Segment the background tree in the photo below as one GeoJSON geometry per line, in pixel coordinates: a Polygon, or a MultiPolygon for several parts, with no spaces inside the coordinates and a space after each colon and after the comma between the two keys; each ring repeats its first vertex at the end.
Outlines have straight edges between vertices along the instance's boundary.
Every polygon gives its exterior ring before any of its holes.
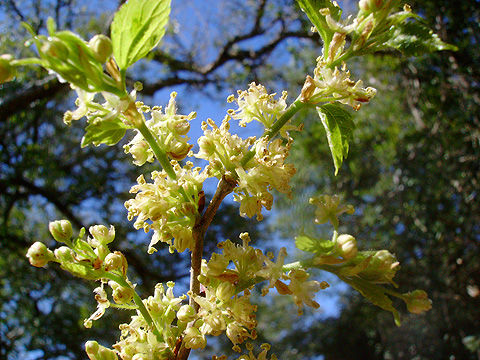
{"type": "MultiPolygon", "coordinates": [[[[433,24],[442,39],[459,47],[459,52],[443,52],[415,59],[405,59],[396,54],[386,54],[358,64],[379,92],[374,104],[355,114],[355,122],[360,125],[356,131],[359,141],[351,146],[348,160],[340,171],[342,176],[334,177],[328,148],[324,141],[321,124],[295,137],[304,147],[292,156],[304,158],[306,164],[297,178],[297,187],[308,190],[300,196],[307,198],[313,192],[343,193],[344,198],[355,205],[357,210],[347,227],[350,232],[353,226],[359,240],[368,248],[385,247],[397,255],[402,265],[402,275],[397,279],[402,288],[422,286],[433,300],[433,309],[419,318],[404,314],[402,328],[397,328],[388,316],[352,293],[347,295],[341,316],[306,326],[301,335],[289,333],[282,341],[294,343],[300,353],[298,359],[320,353],[327,359],[476,359],[480,356],[478,345],[480,318],[478,303],[480,292],[479,252],[480,228],[478,193],[480,173],[479,128],[480,101],[479,94],[479,48],[479,1],[441,1],[409,2],[412,7],[433,24]],[[318,345],[312,350],[311,343],[318,345]]],[[[293,224],[282,218],[281,224],[293,224]]],[[[291,230],[284,226],[285,236],[291,230]]]]}
{"type": "MultiPolygon", "coordinates": [[[[62,121],[63,112],[74,106],[67,85],[36,70],[27,73],[15,81],[0,86],[0,147],[1,151],[0,202],[0,358],[10,359],[23,358],[27,353],[37,359],[52,359],[62,357],[85,358],[84,342],[93,337],[106,343],[113,343],[119,332],[112,324],[119,323],[123,314],[112,316],[86,333],[83,323],[95,307],[91,293],[92,287],[51,266],[40,272],[32,269],[25,257],[26,250],[33,242],[50,238],[46,223],[57,218],[67,218],[78,228],[91,226],[94,218],[103,220],[104,224],[115,224],[117,233],[117,247],[128,257],[136,282],[148,293],[156,283],[171,280],[182,281],[188,274],[185,256],[177,255],[176,261],[165,263],[162,256],[166,248],[149,257],[144,256],[148,242],[125,221],[126,213],[123,203],[127,198],[118,198],[119,193],[125,194],[138,175],[138,169],[125,159],[119,146],[80,149],[79,145],[84,131],[79,123],[67,131],[62,121]]],[[[218,13],[205,14],[202,2],[185,2],[183,10],[173,14],[163,48],[152,53],[149,60],[136,65],[136,71],[143,74],[144,89],[142,95],[145,101],[164,105],[168,100],[163,91],[216,93],[225,87],[231,93],[228,81],[242,79],[242,84],[258,79],[263,72],[275,78],[276,73],[269,65],[269,57],[291,37],[309,38],[310,34],[299,26],[298,13],[294,8],[293,1],[263,1],[235,5],[219,1],[211,9],[218,9],[218,13]],[[186,27],[198,38],[182,38],[177,32],[177,27],[186,27]]],[[[18,25],[20,20],[28,22],[40,33],[45,32],[46,18],[53,17],[60,28],[72,28],[87,39],[98,33],[108,32],[111,16],[121,1],[90,2],[62,1],[9,1],[0,1],[1,33],[1,53],[12,53],[19,57],[32,50],[17,45],[24,42],[27,33],[18,25]]],[[[207,247],[224,238],[238,239],[238,226],[256,238],[262,238],[253,221],[230,221],[236,207],[226,204],[222,209],[207,238],[214,239],[207,247]]],[[[186,107],[196,104],[180,104],[186,107]]]]}

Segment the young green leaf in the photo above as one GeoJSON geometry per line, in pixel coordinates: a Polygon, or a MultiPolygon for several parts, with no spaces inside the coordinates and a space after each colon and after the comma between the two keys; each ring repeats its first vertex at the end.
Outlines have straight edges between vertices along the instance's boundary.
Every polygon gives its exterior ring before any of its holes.
{"type": "Polygon", "coordinates": [[[327,253],[333,249],[334,245],[332,241],[328,240],[317,239],[306,235],[301,235],[295,238],[295,244],[298,249],[304,251],[319,254],[323,254],[327,253]]]}
{"type": "Polygon", "coordinates": [[[322,38],[324,42],[324,47],[327,52],[334,33],[329,27],[326,21],[326,17],[319,11],[323,9],[327,9],[330,11],[330,15],[335,21],[339,21],[342,13],[342,11],[340,7],[330,0],[297,0],[300,7],[306,14],[319,33],[322,38]]]}
{"type": "Polygon", "coordinates": [[[393,307],[391,299],[385,294],[385,289],[380,286],[371,283],[365,280],[361,279],[357,277],[351,277],[339,276],[339,278],[351,286],[356,290],[360,292],[364,297],[375,305],[378,306],[387,311],[390,311],[393,315],[397,326],[400,326],[400,316],[397,310],[393,307]]]}
{"type": "Polygon", "coordinates": [[[411,21],[398,24],[391,31],[390,40],[385,43],[385,47],[391,47],[398,50],[408,57],[413,56],[418,56],[427,53],[432,53],[436,51],[449,50],[455,51],[459,49],[456,46],[443,42],[428,26],[424,21],[420,20],[416,21],[411,21]]]}
{"type": "Polygon", "coordinates": [[[349,148],[349,142],[353,137],[354,122],[352,120],[352,115],[338,104],[333,103],[331,104],[326,104],[317,108],[318,113],[327,133],[327,138],[332,155],[335,167],[335,174],[336,176],[343,162],[343,159],[347,157],[349,148]]]}
{"type": "Polygon", "coordinates": [[[164,35],[167,22],[169,17],[171,0],[130,0],[124,4],[116,14],[113,20],[111,28],[111,35],[114,57],[120,69],[125,70],[134,63],[147,55],[160,41],[164,35]]]}
{"type": "Polygon", "coordinates": [[[96,146],[103,144],[110,146],[114,145],[120,141],[125,134],[127,128],[121,120],[117,118],[117,119],[109,121],[103,121],[96,123],[92,122],[85,128],[86,132],[82,139],[81,146],[82,148],[92,143],[96,146]]]}

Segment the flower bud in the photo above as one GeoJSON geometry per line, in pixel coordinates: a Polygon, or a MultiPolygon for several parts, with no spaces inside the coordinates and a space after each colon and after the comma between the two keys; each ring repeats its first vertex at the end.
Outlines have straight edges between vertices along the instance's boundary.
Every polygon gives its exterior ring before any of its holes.
{"type": "Polygon", "coordinates": [[[70,240],[72,236],[73,232],[71,224],[68,220],[58,220],[49,223],[49,230],[51,234],[57,242],[64,243],[70,240]]]}
{"type": "Polygon", "coordinates": [[[90,360],[117,360],[118,358],[114,350],[109,349],[104,347],[100,345],[95,341],[87,341],[85,344],[85,350],[90,360]]]}
{"type": "Polygon", "coordinates": [[[109,284],[113,291],[112,296],[114,300],[117,304],[124,304],[130,302],[133,298],[134,293],[134,289],[129,286],[125,287],[113,281],[109,281],[109,284]]]}
{"type": "Polygon", "coordinates": [[[30,264],[36,267],[41,267],[45,266],[48,262],[54,258],[53,252],[46,247],[46,245],[40,242],[35,242],[28,250],[27,255],[26,255],[29,260],[30,264]]]}
{"type": "Polygon", "coordinates": [[[63,263],[64,262],[73,262],[74,260],[74,251],[68,247],[66,246],[61,246],[54,251],[54,254],[57,259],[63,263]]]}
{"type": "Polygon", "coordinates": [[[101,245],[106,245],[110,243],[114,240],[115,236],[115,228],[111,225],[109,229],[103,225],[94,225],[96,226],[91,226],[89,229],[90,234],[94,237],[94,240],[90,242],[92,246],[97,247],[101,245]]]}
{"type": "Polygon", "coordinates": [[[427,293],[422,290],[417,290],[403,295],[405,296],[404,300],[406,303],[408,311],[415,314],[419,314],[432,308],[432,301],[428,297],[427,293]]]}
{"type": "Polygon", "coordinates": [[[359,7],[364,13],[369,14],[373,12],[377,11],[383,7],[384,1],[385,0],[360,0],[359,3],[359,7]]]}
{"type": "Polygon", "coordinates": [[[386,271],[390,270],[394,268],[399,264],[395,256],[388,251],[386,250],[381,250],[376,253],[372,259],[370,263],[370,268],[382,271],[386,271]]]}
{"type": "Polygon", "coordinates": [[[142,166],[144,164],[148,161],[152,161],[153,159],[153,155],[147,142],[143,141],[139,141],[141,142],[136,143],[132,146],[126,145],[124,146],[125,150],[126,153],[130,153],[134,159],[133,163],[138,166],[142,166]]]}
{"type": "Polygon", "coordinates": [[[112,44],[110,38],[104,35],[95,35],[89,42],[89,46],[92,50],[94,54],[95,59],[101,63],[104,64],[112,54],[112,44]]]}
{"type": "Polygon", "coordinates": [[[356,257],[358,249],[357,247],[357,243],[356,239],[352,236],[347,234],[342,234],[337,237],[337,246],[339,254],[341,257],[347,260],[353,259],[356,257]]]}
{"type": "Polygon", "coordinates": [[[195,327],[191,327],[185,330],[185,331],[183,340],[187,349],[194,349],[205,348],[205,347],[207,343],[205,336],[195,327]]]}
{"type": "Polygon", "coordinates": [[[40,51],[47,57],[53,58],[61,60],[67,60],[69,56],[69,51],[67,47],[59,38],[54,37],[47,40],[49,41],[44,42],[41,47],[40,51]]]}
{"type": "Polygon", "coordinates": [[[125,258],[120,252],[116,251],[115,253],[109,253],[105,258],[104,262],[106,271],[111,271],[119,269],[123,266],[124,262],[126,262],[125,258]]]}
{"type": "Polygon", "coordinates": [[[227,301],[231,299],[236,293],[236,289],[234,285],[232,283],[228,282],[223,282],[217,287],[216,292],[216,297],[222,301],[227,301]]]}
{"type": "Polygon", "coordinates": [[[186,323],[190,322],[196,319],[196,313],[193,307],[189,305],[182,305],[178,311],[177,313],[177,317],[179,321],[186,323]]]}
{"type": "Polygon", "coordinates": [[[10,81],[14,79],[15,75],[15,66],[11,65],[10,61],[13,60],[13,56],[9,54],[4,54],[0,56],[0,84],[2,84],[10,81]]]}

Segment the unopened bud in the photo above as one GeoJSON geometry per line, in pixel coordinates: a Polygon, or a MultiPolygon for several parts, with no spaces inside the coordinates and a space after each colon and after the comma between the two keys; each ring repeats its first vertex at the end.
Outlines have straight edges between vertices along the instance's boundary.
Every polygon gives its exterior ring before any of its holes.
{"type": "Polygon", "coordinates": [[[408,311],[415,314],[419,314],[432,308],[432,301],[428,297],[427,293],[422,290],[417,290],[403,295],[407,298],[403,299],[406,303],[408,311]]]}
{"type": "Polygon", "coordinates": [[[110,38],[104,35],[95,35],[89,42],[89,46],[92,50],[94,54],[96,60],[103,64],[108,60],[112,53],[112,44],[110,38]]]}
{"type": "Polygon", "coordinates": [[[61,60],[67,60],[69,56],[69,51],[67,47],[59,38],[54,37],[52,38],[48,38],[48,40],[42,44],[40,51],[47,57],[49,57],[61,60]]]}
{"type": "Polygon", "coordinates": [[[115,282],[109,280],[109,284],[113,290],[112,296],[114,300],[117,304],[124,304],[129,302],[133,299],[134,293],[134,289],[129,286],[125,287],[115,282]]]}
{"type": "Polygon", "coordinates": [[[183,340],[187,349],[196,349],[203,348],[205,347],[207,342],[205,337],[198,329],[194,327],[191,327],[186,329],[184,334],[184,338],[183,340]]]}
{"type": "Polygon", "coordinates": [[[337,245],[338,251],[340,256],[345,259],[348,260],[352,259],[356,257],[358,251],[356,239],[352,236],[347,234],[342,234],[337,237],[337,245]]]}
{"type": "Polygon", "coordinates": [[[94,238],[93,242],[91,239],[90,244],[91,246],[97,247],[101,245],[106,245],[110,243],[114,240],[115,236],[115,228],[111,225],[109,229],[103,225],[94,225],[96,226],[92,226],[88,229],[90,233],[94,238]]]}
{"type": "Polygon", "coordinates": [[[104,262],[106,271],[111,271],[119,269],[122,267],[125,261],[125,257],[119,252],[117,251],[113,253],[109,253],[105,258],[104,262]]]}
{"type": "Polygon", "coordinates": [[[74,251],[68,247],[66,246],[61,246],[54,251],[54,254],[57,259],[63,263],[64,262],[73,262],[74,260],[74,251]]]}
{"type": "Polygon", "coordinates": [[[15,76],[15,68],[10,62],[14,59],[12,55],[8,54],[5,54],[0,56],[0,84],[13,80],[15,76]]]}
{"type": "Polygon", "coordinates": [[[371,268],[383,271],[387,271],[394,268],[399,265],[399,264],[395,256],[388,251],[386,250],[381,250],[376,253],[372,259],[370,263],[371,268]]]}
{"type": "Polygon", "coordinates": [[[179,321],[186,323],[188,323],[196,319],[196,313],[193,307],[189,305],[182,305],[178,311],[177,313],[177,317],[179,321]]]}
{"type": "Polygon", "coordinates": [[[236,290],[235,285],[229,282],[223,282],[217,287],[216,292],[216,297],[222,301],[227,301],[231,299],[236,293],[236,290]]]}
{"type": "Polygon", "coordinates": [[[62,243],[68,242],[71,238],[73,233],[73,230],[71,224],[68,220],[55,220],[57,221],[50,222],[49,225],[49,230],[54,239],[59,242],[62,243]]]}
{"type": "Polygon", "coordinates": [[[114,350],[109,349],[104,347],[100,345],[95,341],[87,341],[85,344],[85,348],[87,355],[88,356],[90,360],[118,360],[118,358],[114,350]]]}
{"type": "Polygon", "coordinates": [[[36,267],[41,267],[45,266],[48,262],[54,258],[53,252],[46,247],[46,245],[40,242],[35,242],[28,250],[27,255],[26,255],[29,260],[30,264],[36,267]]]}
{"type": "Polygon", "coordinates": [[[359,8],[364,12],[367,14],[377,11],[382,8],[383,4],[384,4],[384,0],[360,0],[359,3],[359,8]]]}

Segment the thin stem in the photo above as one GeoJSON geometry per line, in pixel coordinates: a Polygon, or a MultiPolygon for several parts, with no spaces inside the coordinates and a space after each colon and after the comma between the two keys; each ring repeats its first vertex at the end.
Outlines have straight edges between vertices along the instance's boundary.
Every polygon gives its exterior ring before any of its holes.
{"type": "Polygon", "coordinates": [[[139,296],[133,287],[123,278],[119,276],[107,272],[104,277],[114,281],[124,287],[130,287],[133,291],[133,300],[141,314],[160,342],[163,338],[156,326],[151,316],[143,303],[142,299],[139,296]]]}
{"type": "MultiPolygon", "coordinates": [[[[297,98],[287,109],[283,115],[273,124],[272,128],[265,132],[262,137],[267,137],[268,140],[272,139],[282,128],[298,111],[308,106],[308,105],[297,98]]],[[[242,166],[246,165],[255,155],[255,148],[253,147],[243,158],[241,162],[242,166]]]]}

